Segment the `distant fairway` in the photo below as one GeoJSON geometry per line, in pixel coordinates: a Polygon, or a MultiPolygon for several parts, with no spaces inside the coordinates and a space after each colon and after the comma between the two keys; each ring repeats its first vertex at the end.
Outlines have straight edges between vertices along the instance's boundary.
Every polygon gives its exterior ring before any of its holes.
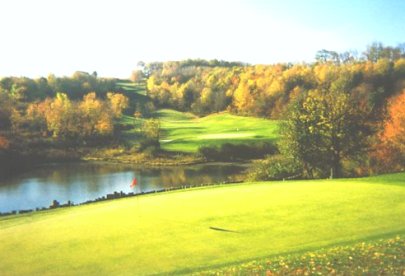
{"type": "Polygon", "coordinates": [[[122,89],[127,93],[129,94],[134,93],[144,96],[146,96],[146,94],[145,85],[142,83],[135,83],[131,81],[127,80],[121,80],[117,82],[117,84],[118,88],[122,89]]]}
{"type": "Polygon", "coordinates": [[[0,270],[2,275],[109,275],[113,274],[138,275],[162,273],[177,274],[218,267],[254,259],[300,251],[316,250],[325,247],[405,234],[405,173],[370,178],[355,179],[249,183],[211,187],[116,200],[88,205],[11,217],[0,218],[0,270]]]}
{"type": "Polygon", "coordinates": [[[185,113],[165,109],[156,112],[157,117],[161,120],[162,133],[161,142],[162,149],[173,151],[196,152],[200,146],[217,146],[226,143],[241,143],[250,144],[261,141],[273,141],[277,139],[278,135],[278,122],[273,120],[269,120],[250,117],[235,116],[228,113],[222,113],[210,115],[202,118],[199,118],[189,113],[185,113]]]}

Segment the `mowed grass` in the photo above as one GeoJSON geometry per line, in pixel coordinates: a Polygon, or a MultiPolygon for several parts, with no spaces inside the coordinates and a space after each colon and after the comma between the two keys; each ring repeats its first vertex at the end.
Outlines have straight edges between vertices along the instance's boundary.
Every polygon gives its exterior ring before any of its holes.
{"type": "Polygon", "coordinates": [[[200,146],[219,146],[225,143],[242,144],[251,144],[263,141],[264,142],[273,141],[277,139],[278,135],[278,121],[249,117],[236,116],[228,113],[221,113],[199,118],[190,113],[184,113],[172,110],[164,109],[156,112],[156,116],[160,119],[162,131],[161,140],[161,145],[163,149],[171,151],[192,152],[196,152],[200,146]]]}
{"type": "Polygon", "coordinates": [[[145,85],[144,83],[135,83],[129,80],[121,80],[117,82],[117,86],[122,89],[129,94],[131,93],[135,93],[144,96],[146,96],[146,92],[145,85]]]}
{"type": "Polygon", "coordinates": [[[0,218],[0,270],[2,275],[108,275],[112,274],[137,275],[162,273],[175,274],[195,272],[212,269],[256,259],[316,250],[333,246],[405,234],[405,173],[380,177],[357,179],[248,183],[184,190],[123,199],[89,205],[9,217],[0,218]]]}

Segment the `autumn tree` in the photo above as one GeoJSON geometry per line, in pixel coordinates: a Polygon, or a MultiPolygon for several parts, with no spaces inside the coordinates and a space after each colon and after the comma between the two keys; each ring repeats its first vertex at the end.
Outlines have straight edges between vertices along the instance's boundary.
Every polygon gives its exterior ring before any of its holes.
{"type": "Polygon", "coordinates": [[[326,91],[314,90],[310,91],[306,97],[302,97],[295,103],[283,128],[283,132],[282,147],[285,154],[292,157],[302,165],[306,176],[311,178],[317,176],[324,177],[328,175],[331,177],[339,177],[343,176],[343,160],[348,159],[355,158],[364,151],[367,145],[367,141],[368,129],[365,124],[365,119],[363,114],[359,113],[356,107],[356,102],[351,99],[349,94],[341,90],[337,87],[331,87],[326,91]]]}
{"type": "Polygon", "coordinates": [[[157,119],[148,119],[142,122],[141,131],[144,138],[140,144],[140,150],[146,151],[149,154],[154,155],[159,152],[160,146],[160,134],[161,128],[160,121],[157,119]]]}
{"type": "Polygon", "coordinates": [[[134,70],[132,73],[130,78],[133,82],[138,83],[144,79],[145,77],[145,75],[143,71],[141,70],[134,70]]]}
{"type": "Polygon", "coordinates": [[[112,122],[111,115],[105,117],[106,107],[104,102],[97,98],[96,93],[92,92],[87,94],[83,97],[83,100],[79,103],[78,114],[76,115],[81,122],[82,136],[86,137],[95,137],[99,135],[107,134],[112,132],[112,122]]]}
{"type": "Polygon", "coordinates": [[[142,132],[144,136],[148,139],[156,141],[159,141],[160,137],[160,121],[157,119],[148,119],[146,120],[145,120],[142,126],[142,132]]]}
{"type": "Polygon", "coordinates": [[[54,137],[59,137],[64,135],[64,130],[67,125],[66,122],[68,118],[68,113],[71,108],[71,103],[67,95],[62,93],[58,93],[53,101],[49,102],[48,111],[44,114],[47,122],[47,127],[50,132],[52,132],[54,137]]]}
{"type": "Polygon", "coordinates": [[[376,154],[380,168],[377,169],[381,171],[399,170],[404,168],[405,164],[405,89],[402,93],[390,99],[388,103],[387,112],[387,117],[384,123],[383,131],[380,135],[380,139],[381,143],[377,146],[376,154]]]}
{"type": "Polygon", "coordinates": [[[401,94],[389,100],[388,107],[388,117],[384,125],[384,130],[382,136],[382,141],[391,144],[395,148],[401,152],[405,154],[405,90],[403,90],[401,94]]]}
{"type": "Polygon", "coordinates": [[[97,98],[94,92],[85,95],[82,101],[72,101],[63,93],[58,93],[54,99],[48,99],[42,102],[36,104],[32,104],[28,106],[26,114],[26,121],[30,123],[31,128],[36,127],[44,133],[48,132],[56,139],[68,140],[77,142],[89,140],[99,137],[112,135],[114,129],[113,120],[114,114],[110,106],[107,102],[97,98]]]}
{"type": "Polygon", "coordinates": [[[38,103],[32,103],[28,105],[26,112],[26,120],[28,124],[29,127],[33,130],[35,130],[41,132],[45,137],[47,130],[46,112],[49,111],[50,101],[51,101],[48,97],[46,100],[38,103]]]}
{"type": "Polygon", "coordinates": [[[107,94],[107,98],[109,102],[109,105],[112,111],[115,118],[119,118],[122,116],[122,112],[128,107],[129,103],[129,99],[125,96],[122,94],[118,93],[108,92],[107,94]]]}
{"type": "Polygon", "coordinates": [[[3,136],[0,135],[0,151],[3,150],[5,150],[9,148],[10,144],[8,140],[8,139],[3,136]]]}

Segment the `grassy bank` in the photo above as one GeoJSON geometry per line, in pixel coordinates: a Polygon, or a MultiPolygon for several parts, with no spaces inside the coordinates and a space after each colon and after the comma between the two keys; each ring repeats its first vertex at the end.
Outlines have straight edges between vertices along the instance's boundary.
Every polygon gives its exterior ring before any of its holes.
{"type": "Polygon", "coordinates": [[[3,275],[52,275],[127,274],[136,275],[160,273],[188,273],[266,257],[320,249],[338,244],[346,244],[405,233],[405,173],[372,178],[356,179],[251,183],[196,189],[132,198],[11,217],[0,218],[0,269],[3,275]]]}
{"type": "Polygon", "coordinates": [[[405,235],[401,234],[393,237],[341,246],[335,246],[330,248],[302,253],[299,253],[250,261],[221,268],[194,273],[196,275],[404,275],[405,271],[405,235]]]}

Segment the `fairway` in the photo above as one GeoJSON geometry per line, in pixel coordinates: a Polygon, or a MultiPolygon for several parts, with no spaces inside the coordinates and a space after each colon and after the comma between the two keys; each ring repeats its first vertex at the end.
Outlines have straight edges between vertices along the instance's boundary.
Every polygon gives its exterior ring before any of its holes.
{"type": "Polygon", "coordinates": [[[191,272],[268,256],[317,249],[344,243],[374,239],[380,237],[405,233],[405,173],[393,175],[359,179],[247,183],[209,187],[123,199],[89,205],[9,217],[0,218],[0,270],[2,275],[108,275],[112,273],[130,275],[191,272]]]}
{"type": "Polygon", "coordinates": [[[134,94],[138,94],[144,96],[146,96],[146,91],[144,85],[139,83],[135,83],[131,81],[127,80],[119,80],[121,81],[117,82],[117,87],[123,90],[129,95],[132,93],[134,94]]]}
{"type": "Polygon", "coordinates": [[[200,146],[218,146],[225,143],[243,144],[251,144],[259,142],[273,141],[277,139],[278,135],[278,121],[232,115],[228,113],[219,113],[200,118],[195,116],[190,113],[184,113],[172,110],[164,109],[155,113],[161,122],[162,133],[161,142],[162,149],[173,151],[196,152],[200,146]]]}

